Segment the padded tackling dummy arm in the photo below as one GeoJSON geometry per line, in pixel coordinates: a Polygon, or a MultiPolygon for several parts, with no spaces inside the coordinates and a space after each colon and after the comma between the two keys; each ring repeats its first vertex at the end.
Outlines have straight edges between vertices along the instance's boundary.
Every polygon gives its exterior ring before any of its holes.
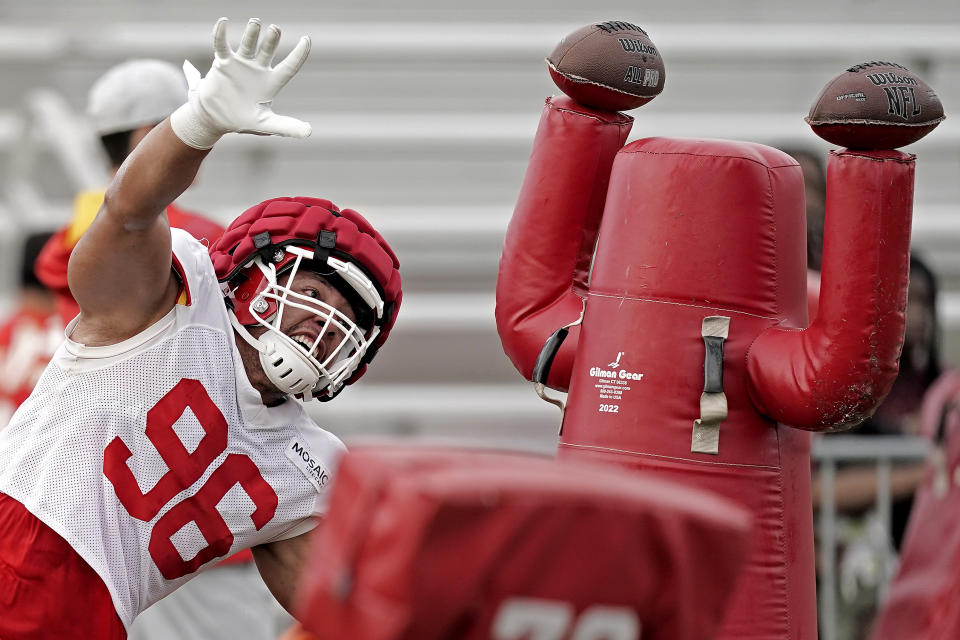
{"type": "MultiPolygon", "coordinates": [[[[499,269],[496,297],[496,322],[505,353],[524,377],[531,379],[537,357],[548,338],[556,331],[579,317],[614,157],[627,139],[634,119],[623,114],[589,109],[565,97],[547,98],[516,208],[507,231],[499,269]]],[[[567,391],[580,327],[573,327],[554,360],[547,383],[551,388],[567,391]]]]}
{"type": "Polygon", "coordinates": [[[828,165],[828,184],[819,311],[809,327],[803,330],[776,327],[765,330],[752,345],[747,357],[750,393],[759,410],[778,422],[807,430],[838,430],[853,427],[871,415],[889,390],[896,376],[904,332],[915,156],[897,151],[856,152],[844,150],[831,152],[828,165]]]}

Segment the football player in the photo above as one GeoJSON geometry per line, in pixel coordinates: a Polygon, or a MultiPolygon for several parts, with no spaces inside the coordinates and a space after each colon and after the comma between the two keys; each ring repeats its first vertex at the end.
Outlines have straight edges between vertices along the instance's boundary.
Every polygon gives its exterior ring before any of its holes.
{"type": "Polygon", "coordinates": [[[225,18],[214,26],[215,63],[203,79],[188,63],[189,101],[145,137],[112,181],[98,216],[76,245],[69,266],[69,284],[82,312],[67,326],[65,339],[31,395],[0,435],[0,637],[123,638],[136,615],[227,554],[251,547],[263,578],[281,604],[288,604],[306,548],[305,537],[325,511],[333,473],[345,447],[336,437],[316,426],[293,396],[331,399],[362,374],[394,324],[401,297],[398,261],[386,242],[358,213],[315,198],[280,198],[255,205],[239,217],[209,249],[181,230],[170,229],[163,210],[192,182],[204,157],[222,135],[233,132],[304,137],[311,132],[307,123],[272,112],[272,99],[303,65],[311,43],[305,36],[282,62],[272,64],[281,31],[251,19],[235,52],[227,46],[225,18]]]}

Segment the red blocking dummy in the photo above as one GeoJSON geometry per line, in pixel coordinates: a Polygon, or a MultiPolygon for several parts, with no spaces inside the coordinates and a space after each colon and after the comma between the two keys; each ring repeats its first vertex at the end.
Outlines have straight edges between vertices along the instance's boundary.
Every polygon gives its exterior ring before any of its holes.
{"type": "Polygon", "coordinates": [[[298,591],[297,615],[319,639],[392,640],[520,640],[524,638],[598,638],[621,640],[705,640],[713,637],[746,552],[749,520],[745,510],[710,494],[606,466],[561,462],[527,455],[444,449],[368,448],[353,449],[341,463],[327,518],[313,541],[313,552],[298,591]]]}
{"type": "MultiPolygon", "coordinates": [[[[756,532],[750,557],[719,637],[739,640],[816,638],[816,619],[808,434],[800,431],[848,428],[871,414],[893,383],[903,330],[913,182],[913,156],[897,152],[832,152],[829,163],[827,211],[820,306],[816,319],[808,329],[802,172],[791,157],[761,145],[728,141],[652,138],[631,143],[617,153],[610,175],[582,325],[562,347],[575,355],[547,378],[551,387],[570,386],[559,455],[606,461],[719,493],[745,505],[753,513],[756,532]]],[[[535,270],[529,275],[513,267],[529,252],[547,265],[551,245],[540,245],[528,224],[563,229],[568,238],[583,238],[574,214],[560,211],[550,221],[536,215],[530,203],[552,201],[553,183],[526,180],[507,238],[498,287],[498,303],[527,309],[525,318],[552,313],[529,288],[574,289],[570,272],[535,270]]],[[[552,146],[533,151],[538,174],[577,163],[548,129],[559,125],[547,106],[536,140],[552,146]]],[[[509,317],[498,325],[505,350],[527,377],[545,338],[511,331],[509,317]]],[[[578,130],[583,137],[594,135],[585,124],[578,130]]],[[[559,244],[561,260],[570,254],[559,244]]],[[[577,112],[568,105],[567,120],[577,112]]]]}
{"type": "Polygon", "coordinates": [[[928,475],[916,494],[902,548],[897,573],[891,585],[887,600],[874,625],[872,640],[898,640],[906,638],[921,638],[925,640],[952,640],[960,637],[960,372],[952,371],[943,375],[927,393],[922,407],[921,422],[924,435],[930,438],[935,448],[928,465],[928,475]]]}

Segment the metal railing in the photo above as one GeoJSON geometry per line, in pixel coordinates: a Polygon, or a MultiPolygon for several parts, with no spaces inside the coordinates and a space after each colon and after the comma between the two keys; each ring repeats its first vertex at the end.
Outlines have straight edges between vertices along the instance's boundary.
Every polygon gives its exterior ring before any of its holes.
{"type": "MultiPolygon", "coordinates": [[[[892,523],[891,470],[895,463],[923,461],[929,454],[932,445],[926,438],[898,436],[846,436],[815,437],[812,446],[812,458],[817,463],[820,480],[820,506],[817,518],[820,582],[818,590],[820,633],[821,640],[838,640],[838,569],[836,560],[838,544],[838,517],[835,492],[838,463],[875,464],[877,480],[876,511],[880,523],[889,538],[892,523]]],[[[878,606],[885,600],[891,557],[883,557],[877,594],[878,606]]]]}

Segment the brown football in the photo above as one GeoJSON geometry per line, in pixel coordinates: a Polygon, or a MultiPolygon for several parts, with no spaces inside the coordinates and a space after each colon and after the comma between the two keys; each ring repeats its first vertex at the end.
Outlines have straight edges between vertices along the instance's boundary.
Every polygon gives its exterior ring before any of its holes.
{"type": "Polygon", "coordinates": [[[915,142],[930,132],[945,118],[942,104],[936,94],[923,80],[903,66],[895,63],[874,61],[853,66],[829,81],[816,99],[805,119],[817,135],[832,143],[857,150],[895,149],[915,142]]]}
{"type": "Polygon", "coordinates": [[[553,80],[565,94],[584,105],[603,110],[618,111],[633,109],[648,102],[661,93],[665,78],[665,68],[660,52],[643,29],[633,24],[619,21],[611,21],[582,27],[563,38],[546,60],[553,80]]]}

